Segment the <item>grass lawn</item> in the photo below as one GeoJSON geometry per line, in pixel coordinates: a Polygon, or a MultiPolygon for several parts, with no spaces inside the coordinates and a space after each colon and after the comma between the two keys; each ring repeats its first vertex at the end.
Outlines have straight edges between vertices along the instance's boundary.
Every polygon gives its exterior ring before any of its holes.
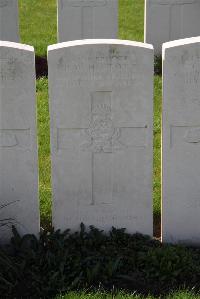
{"type": "MultiPolygon", "coordinates": [[[[34,45],[37,56],[46,56],[47,46],[56,42],[57,29],[56,22],[56,0],[19,0],[20,8],[20,24],[21,42],[27,44],[34,45]]],[[[50,172],[50,159],[49,136],[49,122],[48,99],[48,80],[45,78],[39,78],[37,82],[38,119],[39,145],[39,173],[40,177],[39,181],[40,193],[41,215],[42,226],[46,227],[49,225],[51,217],[51,195],[50,172]]],[[[127,39],[139,41],[143,41],[143,30],[144,0],[119,0],[119,37],[122,39],[127,39]]],[[[160,213],[160,156],[160,123],[161,101],[161,79],[159,76],[155,76],[155,104],[154,133],[154,191],[153,195],[154,199],[154,213],[155,219],[159,219],[160,213]]]]}
{"type": "MultiPolygon", "coordinates": [[[[99,294],[93,294],[75,293],[70,293],[70,294],[63,296],[56,297],[56,299],[145,299],[154,299],[154,297],[150,296],[146,297],[134,295],[135,294],[131,295],[126,294],[110,295],[105,293],[99,294]]],[[[164,299],[199,299],[200,297],[200,295],[195,295],[190,292],[186,292],[188,291],[184,292],[178,292],[174,294],[164,297],[164,299]]]]}

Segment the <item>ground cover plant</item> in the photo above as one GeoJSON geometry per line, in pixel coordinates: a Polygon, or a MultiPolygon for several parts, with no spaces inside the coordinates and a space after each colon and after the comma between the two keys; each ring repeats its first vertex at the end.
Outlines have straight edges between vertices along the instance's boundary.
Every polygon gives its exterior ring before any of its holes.
{"type": "Polygon", "coordinates": [[[22,239],[15,230],[12,242],[5,248],[0,248],[0,294],[6,298],[52,298],[59,294],[67,293],[71,291],[76,291],[87,290],[91,292],[97,291],[102,292],[102,290],[113,293],[113,295],[118,294],[120,290],[125,290],[130,293],[155,296],[166,295],[174,290],[182,288],[193,289],[194,292],[200,290],[200,249],[180,246],[164,245],[158,241],[139,234],[131,235],[127,234],[123,229],[119,230],[113,229],[107,235],[93,227],[86,231],[83,223],[78,233],[72,233],[68,230],[63,233],[58,232],[44,232],[41,236],[39,241],[33,236],[25,235],[22,239]]]}

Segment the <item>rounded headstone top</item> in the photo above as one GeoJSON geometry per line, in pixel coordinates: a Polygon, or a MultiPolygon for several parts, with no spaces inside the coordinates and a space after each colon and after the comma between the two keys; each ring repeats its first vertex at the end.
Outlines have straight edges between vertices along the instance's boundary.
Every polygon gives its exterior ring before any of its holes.
{"type": "Polygon", "coordinates": [[[111,39],[86,39],[84,40],[80,40],[65,42],[52,45],[48,46],[48,51],[50,51],[63,48],[79,46],[86,45],[100,45],[98,44],[105,45],[123,45],[127,46],[140,47],[149,49],[153,50],[153,46],[150,44],[132,41],[127,40],[111,39]]]}

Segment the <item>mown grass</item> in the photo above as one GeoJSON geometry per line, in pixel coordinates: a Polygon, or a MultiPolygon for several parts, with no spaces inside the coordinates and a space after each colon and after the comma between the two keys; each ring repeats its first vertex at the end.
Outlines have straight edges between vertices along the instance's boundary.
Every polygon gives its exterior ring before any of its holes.
{"type": "Polygon", "coordinates": [[[51,201],[52,196],[51,187],[51,171],[50,148],[50,127],[49,120],[50,122],[49,116],[48,93],[48,78],[41,78],[37,80],[37,103],[38,125],[38,131],[39,165],[39,184],[40,206],[40,210],[42,225],[44,227],[48,227],[51,221],[51,207],[52,199],[51,201]]]}
{"type": "MultiPolygon", "coordinates": [[[[156,297],[150,296],[144,297],[139,295],[131,294],[130,295],[128,294],[121,293],[114,295],[115,294],[99,293],[96,294],[92,293],[73,293],[73,292],[63,296],[59,296],[55,298],[58,299],[145,299],[153,299],[156,297]]],[[[200,295],[196,295],[189,291],[184,291],[186,292],[181,291],[161,298],[166,299],[199,299],[200,297],[200,295]]]]}
{"type": "Polygon", "coordinates": [[[47,46],[51,44],[55,44],[57,41],[57,32],[56,9],[56,0],[19,0],[20,16],[20,30],[21,42],[27,44],[34,46],[35,50],[37,56],[46,56],[47,50],[47,46]]]}
{"type": "Polygon", "coordinates": [[[125,39],[138,41],[143,42],[144,38],[144,0],[119,0],[119,38],[121,39],[125,39]]]}

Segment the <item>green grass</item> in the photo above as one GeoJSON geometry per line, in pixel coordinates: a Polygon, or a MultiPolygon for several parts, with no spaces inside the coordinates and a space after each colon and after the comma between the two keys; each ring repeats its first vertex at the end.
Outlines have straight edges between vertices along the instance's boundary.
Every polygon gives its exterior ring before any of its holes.
{"type": "MultiPolygon", "coordinates": [[[[122,293],[120,294],[115,295],[103,293],[99,293],[95,294],[91,293],[70,293],[64,296],[59,296],[55,298],[58,299],[145,299],[153,299],[156,297],[149,296],[145,297],[137,295],[131,294],[130,295],[122,293]]],[[[181,291],[161,298],[166,299],[199,299],[200,297],[200,295],[195,295],[191,292],[185,291],[186,292],[181,291]]]]}
{"type": "MultiPolygon", "coordinates": [[[[35,46],[36,56],[46,56],[47,46],[56,42],[57,38],[56,37],[56,0],[19,0],[20,6],[20,20],[21,42],[35,46]]],[[[39,142],[39,185],[42,227],[46,227],[50,223],[51,215],[51,195],[50,172],[50,160],[49,137],[49,121],[48,98],[48,79],[42,78],[37,80],[38,119],[38,130],[39,134],[38,138],[39,142]]],[[[127,39],[139,41],[143,41],[144,5],[144,0],[119,0],[119,37],[122,39],[127,39]]],[[[160,201],[160,190],[161,186],[160,173],[160,141],[161,123],[160,119],[161,107],[161,77],[155,75],[155,92],[154,111],[155,115],[154,120],[154,179],[153,188],[154,210],[154,216],[159,219],[161,206],[160,201]]]]}
{"type": "Polygon", "coordinates": [[[119,38],[122,39],[133,40],[143,42],[144,38],[144,7],[144,0],[119,0],[119,38]]]}
{"type": "Polygon", "coordinates": [[[57,41],[57,32],[56,9],[56,0],[19,0],[20,14],[20,28],[21,42],[27,44],[34,46],[36,53],[36,55],[41,56],[46,56],[47,46],[51,44],[55,44],[57,41]]]}
{"type": "Polygon", "coordinates": [[[37,102],[38,124],[38,137],[39,159],[39,185],[40,205],[40,209],[42,225],[43,227],[47,227],[51,220],[51,174],[50,147],[49,109],[48,104],[48,82],[47,78],[41,78],[37,80],[37,102]]]}
{"type": "Polygon", "coordinates": [[[161,115],[162,93],[162,78],[159,76],[155,76],[154,81],[154,171],[153,192],[154,212],[154,216],[159,217],[161,212],[161,115]]]}

